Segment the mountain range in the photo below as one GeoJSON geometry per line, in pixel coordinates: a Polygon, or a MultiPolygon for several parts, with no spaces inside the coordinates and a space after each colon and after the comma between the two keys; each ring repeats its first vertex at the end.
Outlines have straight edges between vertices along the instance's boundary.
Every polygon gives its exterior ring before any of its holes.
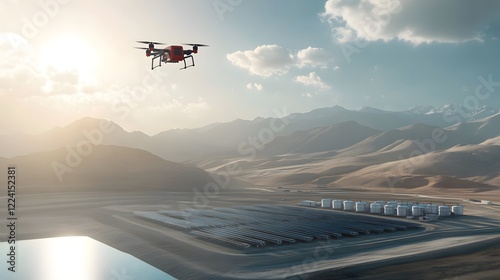
{"type": "MultiPolygon", "coordinates": [[[[393,130],[414,124],[425,124],[443,128],[467,121],[475,120],[479,115],[474,115],[470,112],[478,112],[483,118],[497,114],[499,109],[482,107],[471,110],[465,119],[463,106],[455,105],[446,105],[438,109],[429,106],[422,110],[416,110],[416,106],[409,110],[399,112],[387,111],[366,107],[355,110],[348,110],[339,106],[318,109],[305,113],[296,113],[273,118],[257,118],[253,120],[236,120],[225,123],[217,123],[194,129],[177,129],[169,130],[150,136],[138,131],[132,132],[125,131],[117,124],[91,118],[83,118],[64,127],[57,127],[37,135],[18,134],[10,135],[0,135],[0,142],[4,144],[0,148],[0,156],[9,157],[36,152],[47,151],[67,146],[75,146],[82,141],[90,141],[93,135],[100,144],[124,146],[146,150],[167,160],[179,162],[204,159],[208,157],[225,157],[239,155],[238,147],[252,138],[258,138],[266,143],[278,136],[286,136],[296,132],[317,129],[321,130],[345,122],[355,122],[360,125],[382,131],[393,130]],[[99,138],[91,133],[96,131],[103,135],[99,138]],[[463,108],[455,110],[453,115],[449,108],[463,108]]],[[[346,145],[351,141],[346,137],[346,145]]]]}
{"type": "Polygon", "coordinates": [[[111,185],[142,186],[160,186],[174,190],[184,190],[190,186],[205,184],[212,180],[209,173],[219,173],[236,163],[240,169],[232,175],[235,179],[255,185],[276,187],[321,185],[345,188],[398,188],[440,190],[450,189],[449,185],[464,185],[476,191],[495,191],[500,185],[500,166],[496,159],[500,158],[500,114],[496,109],[485,107],[464,111],[463,106],[447,105],[440,108],[418,106],[402,112],[385,111],[368,107],[352,110],[337,106],[272,118],[260,118],[212,124],[201,128],[169,130],[152,136],[139,132],[127,132],[117,124],[104,120],[85,118],[63,127],[58,127],[37,135],[1,135],[0,163],[18,162],[24,166],[32,184],[61,185],[55,179],[53,162],[63,162],[72,148],[77,154],[92,150],[75,173],[66,172],[65,183],[73,186],[89,184],[95,186],[102,185],[112,189],[111,185]]]}

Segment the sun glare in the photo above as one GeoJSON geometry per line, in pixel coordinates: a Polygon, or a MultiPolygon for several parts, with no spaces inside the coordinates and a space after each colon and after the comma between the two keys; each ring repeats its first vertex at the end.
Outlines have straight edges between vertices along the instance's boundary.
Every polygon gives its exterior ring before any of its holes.
{"type": "Polygon", "coordinates": [[[43,261],[45,270],[41,278],[41,279],[62,280],[70,279],[75,280],[81,280],[94,279],[96,266],[96,264],[93,260],[93,253],[90,239],[82,237],[61,237],[59,238],[52,238],[47,240],[49,248],[46,251],[46,255],[43,261]]]}
{"type": "Polygon", "coordinates": [[[88,74],[94,66],[96,58],[95,57],[95,53],[86,41],[74,36],[66,36],[62,37],[59,37],[46,43],[43,48],[41,54],[41,62],[43,67],[50,67],[60,71],[77,71],[82,74],[88,74]]]}

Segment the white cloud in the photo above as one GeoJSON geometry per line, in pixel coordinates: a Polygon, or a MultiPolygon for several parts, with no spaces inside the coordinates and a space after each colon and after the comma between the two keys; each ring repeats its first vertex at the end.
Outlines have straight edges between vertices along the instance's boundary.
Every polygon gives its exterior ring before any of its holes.
{"type": "Polygon", "coordinates": [[[320,89],[326,90],[331,88],[330,86],[323,82],[319,76],[317,76],[315,72],[311,72],[308,76],[297,76],[295,77],[295,81],[307,86],[312,86],[317,88],[320,89]]]}
{"type": "Polygon", "coordinates": [[[238,51],[227,55],[227,59],[235,65],[248,70],[253,74],[261,76],[268,77],[273,75],[286,73],[291,65],[294,63],[292,54],[288,49],[275,45],[264,45],[256,47],[254,50],[238,51]]]}
{"type": "Polygon", "coordinates": [[[256,83],[248,83],[246,86],[247,89],[252,90],[254,89],[258,91],[261,91],[263,88],[262,84],[256,83]]]}
{"type": "Polygon", "coordinates": [[[492,22],[497,22],[500,15],[500,1],[488,0],[477,1],[463,0],[421,0],[417,1],[401,0],[328,0],[325,5],[325,11],[323,15],[330,23],[338,41],[342,43],[358,40],[372,41],[381,40],[385,41],[394,40],[408,41],[413,44],[430,43],[434,42],[443,43],[459,43],[473,40],[482,41],[483,37],[482,31],[492,22]]]}
{"type": "Polygon", "coordinates": [[[329,55],[328,54],[325,50],[321,48],[317,48],[309,46],[308,48],[300,50],[297,54],[297,58],[296,59],[298,68],[299,67],[303,67],[307,66],[316,67],[326,67],[330,59],[329,55]]]}
{"type": "Polygon", "coordinates": [[[252,74],[267,77],[286,73],[290,68],[295,67],[303,68],[304,67],[317,67],[326,68],[331,59],[328,53],[323,48],[309,47],[298,51],[295,55],[289,50],[280,46],[274,45],[263,45],[257,47],[253,50],[237,51],[227,55],[227,59],[235,65],[248,70],[252,74]]]}

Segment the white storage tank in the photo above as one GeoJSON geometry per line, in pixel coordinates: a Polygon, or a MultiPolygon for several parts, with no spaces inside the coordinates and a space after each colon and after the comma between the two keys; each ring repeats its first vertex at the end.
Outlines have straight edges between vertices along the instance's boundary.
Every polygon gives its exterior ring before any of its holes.
{"type": "Polygon", "coordinates": [[[393,216],[397,214],[397,209],[395,205],[393,204],[388,204],[384,206],[384,214],[387,215],[393,216]]]}
{"type": "Polygon", "coordinates": [[[321,207],[324,208],[331,208],[332,206],[332,199],[327,198],[323,198],[321,201],[321,207]]]}
{"type": "Polygon", "coordinates": [[[452,207],[451,212],[456,215],[463,215],[463,206],[457,205],[453,206],[452,207]]]}
{"type": "Polygon", "coordinates": [[[370,204],[370,213],[381,214],[382,214],[382,204],[374,202],[370,204]]]}
{"type": "Polygon", "coordinates": [[[344,201],[343,204],[344,210],[349,211],[354,211],[355,209],[355,205],[354,201],[348,200],[344,201]]]}
{"type": "Polygon", "coordinates": [[[355,202],[355,211],[358,212],[364,212],[365,206],[363,205],[367,202],[355,202]]]}
{"type": "Polygon", "coordinates": [[[355,206],[356,208],[356,212],[366,212],[366,208],[367,202],[356,202],[355,206]]]}
{"type": "Polygon", "coordinates": [[[370,203],[367,202],[365,205],[365,212],[369,213],[371,208],[370,207],[370,203]]]}
{"type": "Polygon", "coordinates": [[[401,217],[405,217],[409,215],[409,210],[408,206],[404,205],[398,205],[397,208],[397,216],[401,217]]]}
{"type": "Polygon", "coordinates": [[[343,208],[343,201],[341,200],[333,200],[332,203],[332,208],[338,210],[342,210],[343,208]]]}
{"type": "Polygon", "coordinates": [[[356,212],[366,212],[366,202],[362,201],[358,201],[357,203],[356,201],[356,212]]]}
{"type": "Polygon", "coordinates": [[[422,206],[414,205],[416,206],[412,206],[412,215],[416,217],[419,217],[424,216],[425,212],[425,208],[422,206]]]}
{"type": "Polygon", "coordinates": [[[429,214],[436,214],[437,216],[438,212],[438,205],[433,204],[429,204],[427,205],[426,206],[426,213],[429,214]]]}
{"type": "Polygon", "coordinates": [[[446,206],[442,205],[444,206],[439,206],[438,209],[438,215],[441,216],[449,216],[450,214],[450,210],[449,206],[446,206]]]}

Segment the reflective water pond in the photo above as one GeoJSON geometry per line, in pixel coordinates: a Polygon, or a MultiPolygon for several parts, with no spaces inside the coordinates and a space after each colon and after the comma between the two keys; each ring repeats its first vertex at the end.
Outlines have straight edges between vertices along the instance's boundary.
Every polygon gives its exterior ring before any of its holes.
{"type": "Polygon", "coordinates": [[[69,280],[131,280],[148,279],[159,280],[175,278],[148,264],[128,254],[88,237],[76,236],[74,237],[62,237],[30,240],[16,241],[15,246],[15,251],[11,251],[11,245],[6,242],[0,243],[0,251],[3,258],[0,274],[0,279],[17,280],[69,280]]]}

